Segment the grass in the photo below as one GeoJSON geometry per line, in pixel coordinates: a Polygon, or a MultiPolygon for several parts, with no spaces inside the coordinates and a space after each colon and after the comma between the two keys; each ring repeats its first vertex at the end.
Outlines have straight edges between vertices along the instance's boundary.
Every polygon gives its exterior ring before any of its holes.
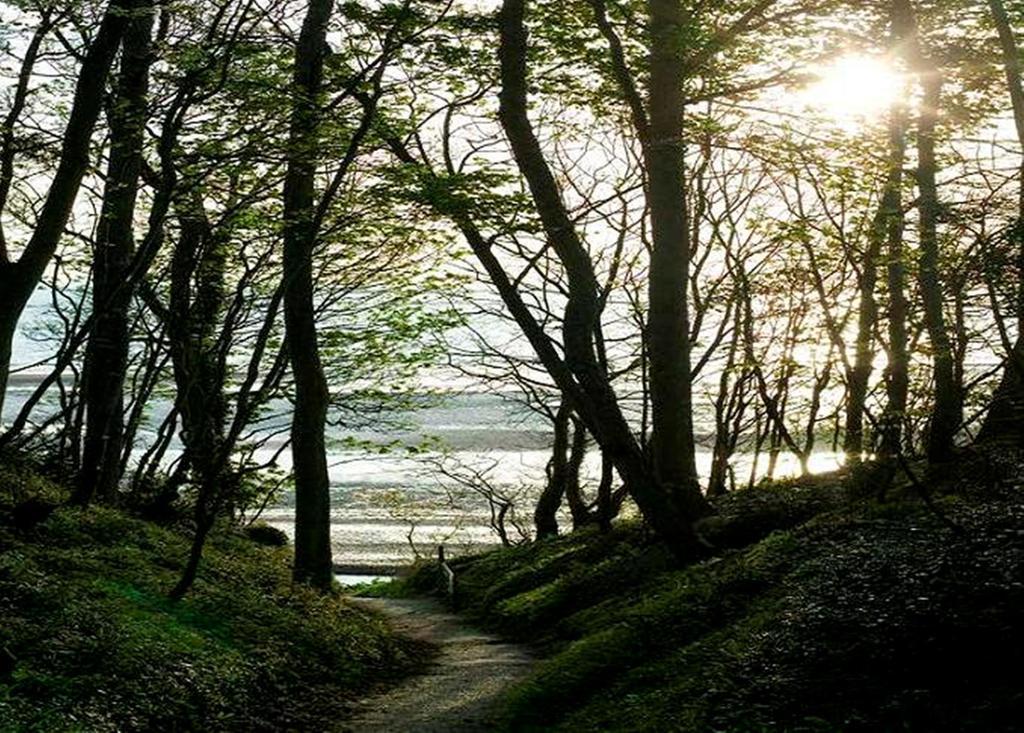
{"type": "Polygon", "coordinates": [[[355,693],[404,673],[423,651],[394,638],[382,620],[354,607],[339,595],[322,596],[290,583],[288,549],[263,547],[234,532],[222,530],[213,537],[193,593],[177,604],[166,599],[187,553],[187,537],[174,529],[156,526],[107,508],[59,509],[32,530],[15,530],[7,520],[11,496],[60,499],[64,491],[27,469],[0,468],[0,643],[17,662],[0,672],[0,731],[240,731],[331,730],[355,693]]]}
{"type": "MultiPolygon", "coordinates": [[[[623,526],[610,535],[583,533],[461,560],[456,564],[462,607],[492,628],[541,646],[548,654],[533,676],[513,690],[507,702],[507,729],[517,731],[1018,731],[1024,710],[1019,660],[1024,657],[1024,493],[1020,488],[939,497],[939,507],[963,529],[955,532],[909,496],[884,504],[852,500],[842,482],[831,484],[778,486],[730,496],[706,530],[720,542],[718,556],[683,569],[674,568],[664,550],[637,526],[623,526]]],[[[407,590],[428,586],[435,573],[427,566],[403,585],[407,590]]]]}

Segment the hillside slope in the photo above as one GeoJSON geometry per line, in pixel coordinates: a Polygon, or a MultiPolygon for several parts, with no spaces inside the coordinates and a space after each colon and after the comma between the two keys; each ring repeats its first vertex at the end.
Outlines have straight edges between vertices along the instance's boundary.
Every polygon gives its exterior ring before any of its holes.
{"type": "Polygon", "coordinates": [[[194,590],[180,603],[169,602],[166,595],[178,576],[188,548],[188,536],[99,506],[85,511],[63,507],[32,529],[13,528],[10,497],[62,496],[62,489],[29,472],[0,467],[0,727],[0,731],[240,731],[323,730],[346,714],[348,702],[357,692],[406,671],[420,649],[394,637],[384,621],[338,597],[323,597],[289,583],[289,550],[264,547],[224,530],[212,539],[194,590]]]}
{"type": "MultiPolygon", "coordinates": [[[[458,561],[460,603],[492,628],[537,643],[550,654],[531,678],[517,687],[507,704],[507,728],[516,731],[819,731],[1017,731],[1024,716],[1024,688],[1018,661],[1024,657],[1024,493],[1019,489],[940,499],[938,507],[962,529],[954,530],[913,499],[885,503],[837,501],[844,491],[818,486],[760,490],[730,498],[710,529],[736,546],[764,534],[771,523],[794,525],[685,569],[672,569],[667,555],[638,528],[625,526],[608,537],[588,532],[458,561]]],[[[422,588],[432,583],[433,571],[427,567],[407,585],[422,588]]]]}

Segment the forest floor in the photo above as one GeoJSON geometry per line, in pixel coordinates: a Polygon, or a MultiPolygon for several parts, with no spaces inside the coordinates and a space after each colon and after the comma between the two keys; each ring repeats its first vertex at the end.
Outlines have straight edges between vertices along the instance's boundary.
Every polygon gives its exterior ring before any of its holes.
{"type": "Polygon", "coordinates": [[[342,724],[338,733],[471,733],[494,730],[500,702],[508,691],[527,676],[535,664],[534,657],[525,645],[510,643],[472,626],[466,618],[450,611],[438,600],[431,598],[361,598],[352,600],[357,606],[376,612],[389,620],[395,632],[414,640],[428,644],[437,650],[437,656],[422,673],[405,679],[396,686],[366,697],[354,704],[352,716],[342,724]]]}
{"type": "Polygon", "coordinates": [[[0,461],[0,733],[87,731],[311,731],[417,733],[648,731],[653,733],[881,731],[1020,732],[1024,696],[1018,665],[1024,654],[1024,475],[966,460],[930,477],[921,471],[933,493],[927,503],[907,485],[894,485],[883,501],[868,479],[838,474],[766,485],[715,500],[715,514],[698,525],[713,553],[682,568],[643,526],[624,520],[608,535],[589,530],[452,561],[460,612],[456,615],[428,596],[437,589],[438,567],[427,562],[402,581],[359,589],[374,600],[318,594],[291,584],[289,547],[266,547],[225,525],[212,537],[196,585],[181,603],[167,600],[188,549],[187,524],[156,524],[101,505],[84,511],[63,506],[66,489],[30,471],[0,461]],[[48,500],[52,510],[27,523],[21,512],[28,497],[48,500]]]}
{"type": "MultiPolygon", "coordinates": [[[[1024,709],[1024,693],[1017,670],[1024,649],[1024,476],[988,482],[980,465],[964,463],[928,480],[934,494],[927,504],[907,485],[895,485],[882,502],[874,485],[841,474],[760,487],[716,500],[716,513],[699,527],[715,550],[713,556],[681,568],[643,527],[621,521],[610,535],[584,530],[549,540],[452,560],[461,609],[471,621],[537,651],[539,660],[501,699],[493,730],[515,732],[649,731],[654,732],[851,731],[1018,732],[1024,709]]],[[[379,594],[422,594],[437,586],[437,565],[429,565],[379,594]]]]}

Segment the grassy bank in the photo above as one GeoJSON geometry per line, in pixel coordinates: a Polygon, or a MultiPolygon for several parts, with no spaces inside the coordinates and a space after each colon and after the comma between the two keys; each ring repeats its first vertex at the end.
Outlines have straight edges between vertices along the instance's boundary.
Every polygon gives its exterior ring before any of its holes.
{"type": "MultiPolygon", "coordinates": [[[[1019,659],[1024,658],[1024,495],[1019,488],[940,497],[938,507],[962,529],[956,530],[909,496],[884,504],[849,500],[845,486],[815,486],[791,486],[731,496],[705,528],[722,549],[715,557],[685,569],[673,569],[666,554],[641,528],[625,526],[608,536],[586,533],[457,561],[462,606],[492,628],[539,645],[548,655],[534,676],[514,691],[508,702],[509,730],[614,731],[1019,731],[1024,709],[1019,659]]],[[[425,588],[434,581],[427,567],[405,587],[425,588]]]]}
{"type": "Polygon", "coordinates": [[[30,471],[0,468],[0,648],[0,731],[234,731],[330,730],[345,713],[346,703],[357,692],[407,670],[418,651],[395,639],[380,620],[354,608],[339,597],[323,597],[290,585],[288,549],[260,546],[240,535],[223,530],[213,537],[193,593],[177,604],[166,600],[187,552],[187,535],[99,507],[88,510],[60,509],[32,529],[14,529],[10,510],[12,496],[61,498],[63,491],[30,471]]]}

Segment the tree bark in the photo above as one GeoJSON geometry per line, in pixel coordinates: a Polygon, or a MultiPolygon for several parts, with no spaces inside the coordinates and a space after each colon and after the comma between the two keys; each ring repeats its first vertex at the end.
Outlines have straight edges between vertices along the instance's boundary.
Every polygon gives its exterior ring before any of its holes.
{"type": "Polygon", "coordinates": [[[617,490],[613,490],[613,483],[615,475],[614,465],[602,454],[601,459],[601,478],[597,489],[596,521],[601,531],[606,533],[610,531],[613,519],[618,515],[627,493],[627,487],[623,487],[617,490]]]}
{"type": "Polygon", "coordinates": [[[924,92],[919,113],[917,142],[918,164],[916,175],[918,185],[919,239],[918,275],[925,315],[926,326],[932,348],[933,412],[929,424],[926,453],[930,463],[942,463],[951,459],[954,446],[954,438],[963,420],[963,390],[958,381],[953,351],[944,313],[944,295],[941,281],[938,239],[939,202],[936,178],[937,167],[935,153],[936,125],[941,97],[942,80],[937,70],[918,52],[919,75],[924,92]]]}
{"type": "Polygon", "coordinates": [[[534,519],[536,538],[541,539],[557,536],[559,531],[557,514],[566,493],[568,478],[568,457],[571,410],[564,399],[555,416],[553,428],[552,454],[547,466],[547,482],[535,506],[534,519]]]}
{"type": "Polygon", "coordinates": [[[133,225],[143,158],[142,151],[147,113],[153,5],[143,1],[134,11],[124,36],[120,69],[110,122],[110,150],[106,181],[92,269],[92,301],[95,322],[87,345],[83,378],[83,396],[86,410],[82,460],[78,485],[73,501],[81,505],[87,505],[95,494],[107,502],[115,498],[121,475],[121,457],[124,428],[124,408],[123,391],[128,358],[129,312],[134,290],[131,269],[135,249],[133,225]]]}
{"type": "Polygon", "coordinates": [[[586,456],[588,439],[586,429],[576,420],[571,420],[572,428],[572,437],[570,442],[567,466],[567,478],[565,488],[565,496],[572,520],[573,530],[588,526],[599,520],[602,507],[607,509],[607,524],[613,518],[610,501],[606,496],[610,496],[613,476],[613,468],[609,462],[602,460],[602,475],[598,486],[595,510],[593,511],[584,498],[580,476],[583,462],[586,456]]]}
{"type": "Polygon", "coordinates": [[[166,319],[179,409],[182,420],[183,463],[191,474],[196,493],[194,512],[195,531],[188,561],[181,579],[171,594],[172,599],[183,597],[196,577],[206,538],[234,487],[227,474],[229,452],[224,439],[226,413],[225,370],[219,354],[216,327],[224,295],[224,243],[221,236],[212,231],[205,214],[201,192],[194,187],[179,197],[177,204],[180,233],[172,259],[169,306],[166,319]],[[192,280],[197,284],[193,293],[192,280]]]}
{"type": "Polygon", "coordinates": [[[333,579],[330,537],[330,495],[325,443],[325,424],[329,394],[319,352],[315,315],[312,261],[316,240],[314,186],[317,138],[321,117],[320,105],[327,27],[333,5],[332,0],[310,0],[296,48],[292,92],[293,96],[287,169],[284,186],[284,252],[283,261],[285,326],[295,390],[291,438],[296,501],[294,580],[328,591],[333,579]]]}
{"type": "Polygon", "coordinates": [[[884,238],[885,212],[883,204],[874,218],[868,236],[867,247],[861,260],[861,271],[858,280],[859,296],[854,361],[847,377],[847,389],[844,422],[844,438],[843,447],[846,460],[852,464],[860,463],[865,453],[864,426],[864,417],[870,379],[873,371],[875,332],[878,315],[878,306],[875,293],[878,280],[878,263],[884,238]]]}
{"type": "MultiPolygon", "coordinates": [[[[0,294],[0,424],[4,424],[4,416],[5,400],[12,358],[13,338],[16,332],[20,311],[14,298],[0,294]]],[[[4,265],[0,265],[0,272],[4,270],[4,265]]]]}
{"type": "MultiPolygon", "coordinates": [[[[15,132],[16,126],[27,102],[30,90],[30,84],[43,41],[55,24],[51,9],[43,9],[40,20],[25,50],[9,111],[0,125],[0,215],[5,211],[10,191],[14,178],[14,164],[17,150],[15,132]]],[[[0,219],[0,263],[8,263],[10,258],[3,226],[0,219]]]]}
{"type": "Polygon", "coordinates": [[[733,327],[725,362],[719,375],[718,388],[715,404],[715,440],[712,452],[712,462],[707,492],[709,496],[720,496],[726,493],[727,489],[726,483],[729,469],[729,462],[735,448],[739,431],[734,428],[733,421],[737,403],[742,399],[740,393],[742,388],[743,376],[734,379],[737,355],[744,333],[743,324],[745,309],[737,303],[733,316],[733,327]]]}
{"type": "Polygon", "coordinates": [[[189,554],[181,577],[169,594],[171,600],[177,601],[182,599],[195,582],[200,567],[206,540],[213,525],[212,513],[204,509],[200,509],[195,513],[204,517],[203,521],[198,523],[194,531],[192,542],[190,545],[189,554]]]}
{"type": "Polygon", "coordinates": [[[903,55],[909,68],[917,77],[923,92],[917,123],[917,169],[915,175],[918,189],[919,237],[918,275],[926,326],[932,350],[933,408],[926,440],[926,453],[930,462],[941,463],[951,459],[955,435],[963,419],[963,392],[944,313],[944,297],[941,278],[938,240],[939,202],[937,183],[936,128],[941,100],[942,77],[934,62],[924,51],[915,12],[910,0],[894,0],[893,15],[903,55]]]}

